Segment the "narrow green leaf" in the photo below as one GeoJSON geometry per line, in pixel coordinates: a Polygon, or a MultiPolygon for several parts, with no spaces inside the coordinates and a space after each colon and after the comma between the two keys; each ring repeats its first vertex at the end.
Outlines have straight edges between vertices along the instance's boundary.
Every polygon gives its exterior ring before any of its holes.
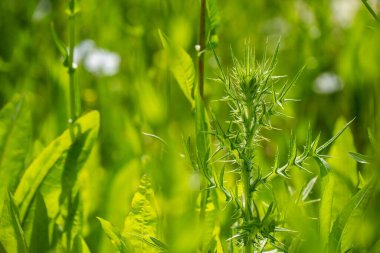
{"type": "MultiPolygon", "coordinates": [[[[270,62],[269,69],[269,71],[273,71],[275,66],[276,66],[278,54],[280,45],[280,41],[278,41],[278,42],[275,49],[274,53],[270,62]]],[[[272,75],[268,75],[268,79],[270,76],[272,75]]]]}
{"type": "Polygon", "coordinates": [[[25,233],[25,237],[30,249],[30,253],[36,253],[47,252],[49,248],[49,219],[47,213],[47,209],[43,197],[38,191],[34,199],[32,204],[25,219],[24,225],[23,225],[25,233]]]}
{"type": "Polygon", "coordinates": [[[169,249],[167,245],[158,239],[153,237],[150,237],[150,239],[155,246],[160,249],[160,251],[164,252],[167,251],[169,250],[167,249],[169,249]]]}
{"type": "Polygon", "coordinates": [[[295,160],[297,155],[296,138],[296,137],[292,132],[291,137],[289,148],[288,161],[288,165],[290,166],[295,164],[295,160]]]}
{"type": "Polygon", "coordinates": [[[304,69],[304,66],[303,68],[299,70],[294,78],[288,83],[284,84],[284,86],[282,88],[278,97],[278,100],[280,103],[283,102],[284,99],[286,95],[289,91],[295,84],[297,80],[298,80],[302,73],[304,69]]]}
{"type": "Polygon", "coordinates": [[[267,210],[263,219],[262,220],[262,224],[264,225],[268,222],[269,218],[272,213],[274,207],[273,202],[272,202],[269,206],[267,210]]]}
{"type": "Polygon", "coordinates": [[[369,142],[372,146],[373,147],[375,147],[377,142],[375,137],[374,136],[374,135],[372,130],[368,128],[367,130],[369,142]]]}
{"type": "Polygon", "coordinates": [[[116,228],[109,222],[99,217],[96,218],[99,220],[103,230],[113,245],[117,248],[120,253],[134,252],[130,246],[127,243],[120,233],[120,231],[116,228]]]}
{"type": "Polygon", "coordinates": [[[217,1],[215,0],[207,0],[206,3],[207,14],[206,21],[206,30],[207,40],[206,45],[211,45],[213,49],[214,48],[216,47],[218,42],[218,38],[216,33],[216,29],[218,28],[220,21],[220,17],[219,12],[217,6],[217,1]]]}
{"type": "Polygon", "coordinates": [[[68,53],[69,55],[67,48],[63,42],[58,36],[54,27],[54,25],[55,24],[51,23],[51,31],[53,39],[54,42],[60,52],[62,56],[66,59],[68,58],[68,53]]]}
{"type": "Polygon", "coordinates": [[[131,244],[134,249],[138,252],[152,252],[152,247],[145,242],[144,239],[148,239],[151,237],[157,237],[157,214],[154,205],[154,194],[153,190],[151,186],[151,181],[149,177],[145,174],[142,178],[139,187],[132,200],[131,209],[125,220],[124,224],[124,228],[122,234],[131,244]]]}
{"type": "Polygon", "coordinates": [[[318,156],[314,156],[314,158],[318,165],[319,165],[321,177],[323,177],[327,175],[330,170],[331,172],[331,168],[330,166],[322,157],[318,156]]]}
{"type": "Polygon", "coordinates": [[[28,251],[26,242],[20,221],[17,207],[14,202],[14,200],[10,193],[9,193],[3,207],[2,215],[0,221],[0,250],[4,250],[6,252],[11,252],[26,253],[30,251],[28,251]]]}
{"type": "MultiPolygon", "coordinates": [[[[353,135],[351,129],[346,129],[339,137],[334,143],[331,147],[329,151],[329,157],[331,157],[329,163],[334,173],[340,175],[336,182],[341,181],[339,184],[347,187],[347,191],[342,191],[341,195],[342,195],[344,200],[346,197],[346,200],[339,204],[343,207],[346,204],[353,192],[354,188],[358,184],[357,163],[347,154],[351,151],[356,151],[353,135]]],[[[347,123],[344,118],[339,118],[336,122],[334,129],[334,133],[338,133],[347,123]]],[[[344,187],[339,187],[340,191],[344,189],[344,187]]]]}
{"type": "Polygon", "coordinates": [[[210,144],[209,127],[209,121],[207,117],[206,110],[202,99],[197,95],[195,99],[196,104],[195,111],[195,120],[196,140],[196,144],[197,150],[196,148],[198,163],[203,174],[210,180],[211,176],[208,170],[207,162],[209,159],[210,148],[210,144]]]}
{"type": "Polygon", "coordinates": [[[353,220],[354,219],[361,216],[366,208],[370,200],[370,197],[373,191],[375,184],[371,182],[358,192],[354,196],[352,199],[339,215],[334,223],[330,234],[329,235],[329,248],[330,252],[334,253],[339,252],[346,249],[341,249],[341,245],[344,233],[346,229],[353,220]]]}
{"type": "Polygon", "coordinates": [[[368,0],[361,0],[362,2],[370,13],[375,20],[380,23],[380,19],[379,17],[371,6],[368,2],[368,0]]]}
{"type": "Polygon", "coordinates": [[[214,190],[209,190],[206,202],[204,218],[202,221],[203,222],[202,227],[202,252],[206,253],[209,252],[209,246],[213,239],[214,238],[213,233],[215,227],[216,221],[217,210],[214,202],[216,197],[215,192],[214,190]]]}
{"type": "Polygon", "coordinates": [[[318,146],[319,141],[321,134],[320,132],[312,143],[311,148],[312,155],[313,154],[315,154],[318,146]]]}
{"type": "Polygon", "coordinates": [[[316,182],[318,178],[318,176],[316,176],[311,179],[303,190],[302,193],[302,201],[304,202],[308,197],[316,182]]]}
{"type": "Polygon", "coordinates": [[[370,159],[369,157],[359,153],[353,152],[349,152],[349,154],[353,159],[359,163],[366,164],[370,163],[370,159]]]}
{"type": "Polygon", "coordinates": [[[0,177],[1,181],[0,186],[0,212],[1,212],[4,200],[8,190],[13,192],[20,177],[24,169],[24,165],[26,157],[31,145],[31,122],[30,111],[25,97],[16,96],[5,106],[4,106],[0,112],[0,177]]]}
{"type": "Polygon", "coordinates": [[[277,148],[275,158],[274,160],[273,171],[276,172],[279,166],[279,150],[277,146],[277,148]]]}
{"type": "Polygon", "coordinates": [[[330,173],[326,177],[322,177],[321,188],[321,192],[322,192],[319,211],[319,225],[321,241],[324,248],[327,246],[329,234],[330,234],[333,204],[334,194],[334,190],[335,184],[334,175],[330,173]]]}
{"type": "Polygon", "coordinates": [[[219,179],[219,187],[225,195],[226,199],[226,202],[229,203],[232,199],[232,195],[229,190],[227,190],[224,186],[224,173],[225,169],[224,166],[223,166],[220,172],[219,179]]]}
{"type": "Polygon", "coordinates": [[[306,142],[305,144],[303,153],[300,156],[296,161],[301,163],[309,156],[311,149],[312,151],[312,131],[310,123],[309,122],[308,129],[306,138],[306,142]]]}
{"type": "Polygon", "coordinates": [[[60,195],[62,179],[66,180],[63,184],[63,193],[67,193],[64,189],[73,185],[73,181],[76,176],[66,174],[74,169],[79,170],[86,160],[89,154],[98,131],[99,127],[99,112],[93,111],[81,117],[68,129],[59,137],[50,143],[39,155],[26,170],[17,187],[15,194],[15,202],[20,208],[20,218],[23,220],[34,196],[38,189],[41,188],[41,192],[44,197],[46,204],[48,208],[49,216],[55,214],[54,212],[58,211],[59,203],[59,199],[55,196],[60,195]],[[78,139],[80,143],[81,149],[78,149],[78,139]],[[74,167],[67,168],[66,165],[73,165],[74,167]],[[44,184],[45,179],[49,179],[48,183],[44,184]],[[66,168],[68,171],[61,171],[66,168]]]}
{"type": "Polygon", "coordinates": [[[326,142],[322,145],[316,149],[316,153],[318,154],[322,151],[324,150],[338,138],[349,126],[355,119],[355,118],[353,119],[346,124],[339,132],[326,142]]]}
{"type": "Polygon", "coordinates": [[[81,234],[82,228],[82,224],[83,222],[81,218],[81,208],[80,204],[79,193],[77,193],[74,198],[70,200],[66,208],[67,208],[67,217],[65,217],[65,225],[64,230],[67,236],[67,237],[70,241],[74,241],[76,236],[81,234]]]}
{"type": "Polygon", "coordinates": [[[164,48],[170,60],[170,69],[175,78],[184,94],[193,107],[194,101],[192,94],[195,81],[195,71],[193,62],[191,57],[187,54],[185,50],[177,46],[172,44],[166,40],[162,33],[159,30],[159,35],[161,39],[164,48]]]}

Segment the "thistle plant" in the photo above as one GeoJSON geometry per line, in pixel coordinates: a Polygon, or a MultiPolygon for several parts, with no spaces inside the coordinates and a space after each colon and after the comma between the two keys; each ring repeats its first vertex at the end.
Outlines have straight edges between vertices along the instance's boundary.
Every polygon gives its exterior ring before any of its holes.
{"type": "MultiPolygon", "coordinates": [[[[233,193],[227,191],[225,187],[219,186],[227,197],[231,196],[234,200],[238,218],[233,230],[232,238],[239,245],[244,247],[244,252],[262,251],[268,243],[277,248],[284,249],[284,245],[275,238],[275,231],[284,229],[279,227],[280,221],[274,216],[275,204],[271,203],[269,207],[257,201],[253,194],[262,185],[267,185],[275,176],[289,177],[289,171],[293,166],[305,170],[304,163],[309,158],[314,158],[320,167],[322,176],[326,175],[329,167],[321,153],[338,137],[351,122],[346,125],[339,133],[324,144],[318,147],[319,135],[312,141],[310,126],[303,154],[297,155],[297,150],[295,136],[291,137],[288,160],[283,166],[279,166],[279,154],[278,150],[273,166],[266,175],[261,174],[263,170],[255,162],[255,155],[262,141],[267,140],[262,134],[262,129],[273,130],[271,119],[276,116],[283,116],[284,104],[293,100],[285,98],[287,94],[294,85],[299,76],[301,71],[290,81],[283,81],[284,76],[277,76],[273,75],[276,64],[279,45],[277,45],[274,55],[270,60],[265,60],[261,63],[256,63],[252,49],[245,49],[243,62],[239,62],[237,58],[233,56],[233,68],[225,74],[217,57],[216,57],[221,73],[219,81],[223,84],[226,95],[222,100],[228,104],[230,110],[227,130],[224,130],[215,117],[213,134],[217,137],[219,144],[218,150],[225,150],[229,159],[235,165],[234,169],[238,174],[237,190],[233,193]],[[262,218],[262,209],[266,209],[262,218]]],[[[223,173],[218,184],[223,185],[223,173]]]]}

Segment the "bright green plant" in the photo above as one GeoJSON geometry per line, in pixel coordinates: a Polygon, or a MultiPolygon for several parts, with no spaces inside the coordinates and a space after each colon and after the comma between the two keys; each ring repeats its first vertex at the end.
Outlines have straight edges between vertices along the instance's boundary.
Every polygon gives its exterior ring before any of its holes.
{"type": "MultiPolygon", "coordinates": [[[[75,100],[79,98],[76,92],[74,75],[75,67],[73,62],[74,46],[74,17],[77,11],[74,1],[69,1],[70,31],[70,44],[68,52],[61,42],[58,43],[59,48],[65,58],[65,65],[68,69],[70,83],[70,110],[71,114],[69,127],[57,138],[35,155],[30,143],[31,127],[30,115],[27,106],[28,98],[16,96],[0,113],[2,136],[1,148],[3,157],[0,172],[3,179],[0,190],[0,252],[46,252],[53,249],[58,252],[89,252],[87,245],[83,239],[82,230],[80,195],[77,180],[79,172],[84,165],[92,149],[99,130],[99,113],[95,111],[89,112],[78,119],[79,113],[75,100]],[[27,157],[34,154],[33,161],[27,163],[27,157]]],[[[54,39],[58,41],[54,32],[54,39]]]]}
{"type": "Polygon", "coordinates": [[[345,5],[348,1],[272,1],[270,5],[262,1],[223,1],[211,0],[189,1],[167,0],[134,1],[58,1],[40,0],[18,5],[13,1],[1,1],[0,7],[0,74],[0,178],[0,252],[171,252],[175,253],[278,252],[301,253],[380,252],[378,211],[379,207],[378,108],[378,27],[367,23],[379,19],[376,1],[345,5]],[[108,48],[121,58],[120,71],[112,76],[102,76],[88,70],[89,64],[100,64],[104,50],[94,50],[95,44],[108,48]],[[276,73],[292,73],[305,63],[307,69],[288,81],[276,73]],[[240,50],[245,38],[253,39],[258,62],[251,49],[240,50]],[[281,47],[272,44],[274,37],[282,37],[281,47]],[[73,61],[76,48],[80,56],[76,66],[73,61]],[[322,134],[312,135],[312,129],[320,129],[322,134]],[[219,82],[212,81],[219,68],[219,82]],[[284,115],[291,115],[296,119],[288,120],[284,115]],[[55,21],[51,36],[50,22],[55,21]],[[58,59],[58,52],[63,61],[63,68],[58,59]],[[302,99],[293,102],[290,96],[302,99]],[[79,12],[79,2],[85,7],[79,12]],[[354,123],[345,121],[355,117],[354,123]],[[157,26],[162,30],[157,37],[157,26]],[[348,17],[348,23],[340,22],[348,17]]]}
{"type": "MultiPolygon", "coordinates": [[[[230,162],[234,165],[232,169],[238,173],[236,190],[226,196],[233,196],[234,202],[238,216],[237,222],[234,226],[232,238],[239,244],[244,247],[244,252],[251,252],[265,249],[266,244],[271,244],[276,248],[284,250],[284,245],[276,239],[276,231],[281,230],[281,221],[276,218],[275,213],[276,204],[274,201],[267,207],[255,198],[254,194],[260,187],[265,186],[276,176],[280,176],[284,178],[289,178],[289,169],[296,168],[307,171],[304,165],[309,158],[313,158],[320,166],[321,176],[324,177],[330,170],[322,152],[339,137],[352,121],[347,124],[332,138],[325,143],[319,146],[319,135],[313,140],[310,128],[302,154],[297,155],[296,137],[291,137],[287,162],[282,167],[279,163],[279,150],[277,153],[274,164],[269,173],[263,174],[269,169],[264,169],[255,163],[255,155],[262,142],[271,137],[261,135],[263,129],[272,130],[276,128],[271,124],[271,117],[281,116],[286,102],[291,101],[285,97],[299,77],[300,71],[292,81],[282,81],[284,77],[274,76],[273,72],[275,68],[279,46],[278,45],[271,61],[265,60],[261,63],[257,63],[250,48],[246,48],[244,55],[244,59],[242,63],[233,57],[234,66],[227,74],[221,69],[220,81],[224,87],[226,95],[222,100],[228,104],[230,110],[227,130],[223,130],[218,120],[214,118],[214,134],[220,142],[217,150],[225,150],[230,162]]],[[[220,182],[224,181],[222,176],[220,182]]]]}

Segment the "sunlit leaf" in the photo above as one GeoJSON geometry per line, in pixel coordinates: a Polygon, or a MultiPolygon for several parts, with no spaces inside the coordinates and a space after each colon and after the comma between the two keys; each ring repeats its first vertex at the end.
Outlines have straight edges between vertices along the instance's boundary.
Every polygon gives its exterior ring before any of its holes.
{"type": "Polygon", "coordinates": [[[8,189],[13,191],[24,169],[25,159],[30,148],[31,144],[31,121],[29,108],[25,97],[15,96],[13,100],[4,106],[0,112],[0,181],[1,179],[0,188],[0,216],[5,196],[6,196],[8,189]]]}
{"type": "Polygon", "coordinates": [[[359,163],[366,164],[370,163],[370,159],[369,157],[359,153],[353,152],[349,152],[349,154],[353,159],[359,163]]]}
{"type": "MultiPolygon", "coordinates": [[[[346,180],[341,182],[347,185],[350,189],[357,185],[358,179],[357,170],[357,166],[356,162],[352,159],[348,155],[350,151],[355,151],[354,138],[350,129],[345,129],[347,130],[341,133],[339,139],[337,139],[333,145],[330,150],[329,155],[332,159],[329,159],[329,163],[334,173],[338,174],[340,180],[346,180]]],[[[343,118],[337,120],[335,128],[335,132],[340,133],[347,125],[343,118]]],[[[347,192],[342,194],[347,195],[347,192]]]]}
{"type": "Polygon", "coordinates": [[[332,213],[334,194],[334,189],[335,185],[334,180],[334,176],[333,174],[329,174],[324,177],[322,177],[321,189],[322,193],[321,198],[319,212],[319,225],[321,241],[324,247],[326,247],[328,242],[328,239],[330,232],[332,221],[332,213]]]}
{"type": "Polygon", "coordinates": [[[203,222],[202,235],[202,252],[208,252],[210,243],[213,239],[213,233],[216,222],[217,209],[214,202],[214,198],[216,197],[215,192],[214,190],[210,190],[207,192],[209,192],[206,204],[204,218],[202,222],[203,222]]]}
{"type": "Polygon", "coordinates": [[[206,19],[206,26],[207,44],[211,43],[213,48],[217,47],[218,38],[216,33],[216,29],[218,28],[220,21],[220,17],[216,0],[207,0],[206,3],[206,8],[207,12],[206,19]]]}
{"type": "Polygon", "coordinates": [[[49,233],[48,229],[49,225],[49,219],[47,215],[47,209],[43,198],[40,193],[37,193],[34,198],[33,202],[30,209],[29,209],[23,226],[24,228],[26,241],[28,242],[30,252],[33,253],[47,252],[49,248],[49,233]]]}
{"type": "Polygon", "coordinates": [[[130,211],[125,220],[124,224],[124,228],[122,234],[129,241],[136,252],[153,252],[152,247],[145,242],[144,239],[148,239],[151,237],[157,237],[157,214],[156,210],[154,206],[154,194],[153,190],[151,186],[151,181],[149,177],[145,174],[142,178],[138,189],[133,198],[130,211]]]}
{"type": "Polygon", "coordinates": [[[184,94],[191,104],[194,105],[194,100],[192,94],[195,81],[195,71],[193,62],[191,57],[187,54],[185,50],[175,45],[173,45],[165,39],[164,35],[159,31],[160,38],[165,50],[169,57],[170,61],[170,69],[184,94]]]}
{"type": "Polygon", "coordinates": [[[39,155],[26,170],[17,187],[15,194],[15,202],[20,208],[20,218],[23,219],[27,211],[36,192],[40,188],[41,193],[44,197],[48,210],[49,216],[54,216],[59,207],[59,199],[57,195],[66,194],[70,187],[72,187],[76,178],[76,174],[86,160],[89,154],[98,131],[99,125],[99,112],[93,111],[81,117],[68,129],[59,137],[50,143],[39,155]],[[62,185],[62,180],[65,180],[62,185]]]}
{"type": "Polygon", "coordinates": [[[159,250],[159,252],[167,252],[169,248],[168,245],[167,245],[161,241],[156,238],[152,237],[148,238],[151,240],[146,240],[145,238],[145,242],[151,245],[159,250]]]}
{"type": "Polygon", "coordinates": [[[316,149],[316,153],[319,153],[323,151],[329,146],[344,132],[350,125],[355,119],[355,118],[350,121],[342,128],[330,139],[327,141],[322,145],[316,149]]]}
{"type": "Polygon", "coordinates": [[[345,231],[353,220],[354,219],[361,216],[369,203],[370,197],[373,191],[375,184],[372,182],[367,185],[362,189],[358,192],[355,195],[352,199],[339,215],[335,222],[334,222],[333,226],[329,235],[329,248],[330,252],[340,252],[348,249],[341,249],[342,242],[345,231]]]}
{"type": "Polygon", "coordinates": [[[314,159],[317,163],[318,164],[320,169],[320,173],[322,177],[326,176],[331,169],[330,165],[325,161],[325,159],[319,156],[315,156],[314,159]]]}
{"type": "Polygon", "coordinates": [[[318,176],[316,176],[312,178],[308,183],[302,192],[302,200],[303,202],[307,199],[313,188],[318,178],[318,176]]]}
{"type": "Polygon", "coordinates": [[[118,250],[121,253],[135,252],[127,243],[120,233],[120,231],[116,228],[109,222],[99,217],[96,218],[100,221],[103,230],[112,243],[118,250]]]}
{"type": "Polygon", "coordinates": [[[25,253],[29,252],[27,248],[26,239],[25,241],[24,233],[22,229],[17,207],[14,202],[13,197],[9,194],[4,204],[2,214],[0,221],[0,252],[12,252],[25,253]]]}

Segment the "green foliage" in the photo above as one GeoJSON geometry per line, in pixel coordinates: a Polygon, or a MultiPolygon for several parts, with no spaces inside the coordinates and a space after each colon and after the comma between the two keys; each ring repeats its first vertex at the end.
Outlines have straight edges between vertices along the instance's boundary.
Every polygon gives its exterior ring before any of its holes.
{"type": "Polygon", "coordinates": [[[48,251],[49,247],[49,240],[46,239],[49,238],[49,219],[47,213],[47,208],[45,204],[44,200],[41,194],[37,193],[34,198],[33,202],[29,210],[28,209],[29,214],[24,222],[24,226],[25,238],[28,243],[29,247],[29,251],[35,253],[40,252],[44,252],[48,251]]]}
{"type": "Polygon", "coordinates": [[[194,105],[193,92],[195,80],[195,71],[193,62],[190,56],[186,52],[185,50],[167,41],[161,31],[159,31],[159,35],[163,46],[166,52],[167,56],[169,60],[169,65],[170,69],[184,94],[191,104],[194,105]]]}
{"type": "Polygon", "coordinates": [[[379,183],[380,105],[379,9],[374,1],[232,1],[205,0],[199,1],[157,0],[97,1],[26,1],[21,4],[17,1],[0,1],[0,164],[0,252],[106,252],[182,252],[186,253],[261,252],[317,253],[326,252],[380,252],[379,183]],[[243,44],[254,44],[254,50],[248,47],[243,44]]]}
{"type": "Polygon", "coordinates": [[[0,225],[0,248],[1,252],[22,252],[20,253],[29,252],[27,247],[18,212],[17,207],[10,193],[8,196],[5,200],[4,206],[2,212],[1,220],[0,225]]]}
{"type": "Polygon", "coordinates": [[[334,223],[329,236],[329,252],[346,252],[352,249],[353,238],[355,235],[354,230],[355,226],[350,226],[356,219],[360,219],[360,216],[363,215],[364,211],[367,207],[370,199],[371,194],[373,194],[374,184],[370,183],[362,189],[356,194],[339,215],[337,219],[334,223]]]}
{"type": "Polygon", "coordinates": [[[3,108],[0,113],[0,176],[1,180],[0,189],[0,210],[2,210],[3,200],[2,198],[6,195],[8,190],[14,190],[20,176],[23,172],[24,168],[24,164],[31,144],[31,131],[30,112],[28,109],[26,99],[22,97],[17,96],[3,108]]]}
{"type": "Polygon", "coordinates": [[[123,253],[128,252],[132,252],[132,250],[125,241],[125,240],[121,235],[119,231],[110,223],[107,221],[103,219],[98,217],[98,221],[99,220],[103,230],[108,237],[118,250],[119,252],[123,253]]]}
{"type": "Polygon", "coordinates": [[[98,132],[99,124],[99,115],[95,110],[80,118],[68,129],[59,137],[48,145],[30,165],[26,170],[21,179],[15,192],[15,203],[20,206],[20,215],[23,220],[37,191],[40,189],[41,193],[46,199],[46,205],[49,207],[48,212],[51,218],[56,217],[60,205],[68,195],[75,183],[76,176],[86,160],[91,150],[93,144],[98,132]]]}
{"type": "Polygon", "coordinates": [[[138,252],[151,252],[152,250],[146,242],[152,238],[157,237],[157,227],[158,223],[157,216],[157,211],[155,210],[155,206],[154,193],[151,187],[151,181],[147,175],[144,175],[141,180],[138,190],[135,194],[132,200],[131,209],[125,220],[122,235],[129,240],[134,250],[138,252]]]}

